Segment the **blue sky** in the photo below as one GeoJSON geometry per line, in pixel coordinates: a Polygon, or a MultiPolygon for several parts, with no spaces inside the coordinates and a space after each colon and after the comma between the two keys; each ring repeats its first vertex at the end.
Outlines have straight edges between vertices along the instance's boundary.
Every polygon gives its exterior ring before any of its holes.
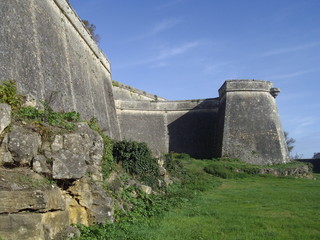
{"type": "Polygon", "coordinates": [[[97,26],[96,32],[101,36],[100,46],[111,62],[113,79],[140,89],[171,100],[218,97],[218,89],[226,79],[255,79],[272,81],[281,91],[277,101],[284,130],[296,140],[294,154],[301,154],[306,158],[312,157],[314,152],[320,152],[320,0],[180,0],[70,0],[71,4],[81,18],[89,20],[97,26]]]}

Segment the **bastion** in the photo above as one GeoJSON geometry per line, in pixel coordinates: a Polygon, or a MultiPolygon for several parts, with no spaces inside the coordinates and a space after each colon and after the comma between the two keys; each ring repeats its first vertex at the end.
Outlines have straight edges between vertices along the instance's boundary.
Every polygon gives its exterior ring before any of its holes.
{"type": "MultiPolygon", "coordinates": [[[[272,82],[257,80],[227,80],[219,90],[219,98],[175,101],[148,99],[132,95],[132,99],[122,99],[123,94],[115,94],[116,109],[122,136],[126,139],[147,142],[157,156],[167,152],[185,153],[197,158],[207,158],[222,157],[237,158],[247,162],[261,165],[266,164],[284,163],[289,161],[288,152],[275,99],[280,90],[273,87],[272,82]]],[[[127,91],[128,87],[118,86],[116,88],[122,88],[122,91],[127,91]]]]}
{"type": "Polygon", "coordinates": [[[227,80],[219,90],[219,97],[199,100],[170,101],[152,94],[112,81],[110,62],[101,51],[75,12],[66,0],[0,0],[0,81],[12,79],[16,81],[20,92],[36,99],[46,101],[55,111],[78,111],[84,119],[97,118],[105,133],[115,140],[123,139],[147,142],[155,155],[160,156],[169,152],[183,152],[198,158],[226,157],[237,158],[250,163],[263,164],[283,163],[289,161],[287,148],[276,104],[275,97],[279,91],[271,82],[254,80],[227,80]]]}

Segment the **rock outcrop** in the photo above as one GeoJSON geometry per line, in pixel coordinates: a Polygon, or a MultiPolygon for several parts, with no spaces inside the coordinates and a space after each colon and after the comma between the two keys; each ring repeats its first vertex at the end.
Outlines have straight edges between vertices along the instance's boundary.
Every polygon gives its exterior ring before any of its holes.
{"type": "Polygon", "coordinates": [[[101,136],[84,122],[76,123],[74,131],[70,131],[51,128],[50,138],[39,135],[37,128],[32,123],[20,122],[11,122],[11,107],[6,104],[0,104],[0,126],[1,130],[0,161],[0,237],[4,239],[64,239],[78,235],[77,231],[69,225],[74,224],[79,224],[89,225],[113,220],[113,200],[100,185],[102,179],[101,166],[104,150],[104,143],[101,136]],[[6,130],[10,123],[10,129],[6,130]]]}
{"type": "Polygon", "coordinates": [[[64,195],[61,189],[56,185],[51,183],[44,177],[32,171],[31,169],[18,167],[13,169],[0,168],[0,199],[1,203],[0,210],[0,236],[4,239],[54,239],[55,235],[63,231],[65,227],[70,225],[70,220],[64,195]]]}

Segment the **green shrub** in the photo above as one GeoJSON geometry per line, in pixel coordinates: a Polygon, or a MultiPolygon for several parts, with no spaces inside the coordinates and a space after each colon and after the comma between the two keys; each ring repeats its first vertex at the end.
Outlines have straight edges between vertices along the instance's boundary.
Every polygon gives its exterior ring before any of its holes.
{"type": "Polygon", "coordinates": [[[181,160],[189,160],[191,159],[190,155],[189,155],[185,153],[169,153],[173,158],[181,160]]]}
{"type": "Polygon", "coordinates": [[[53,126],[69,129],[74,129],[74,122],[80,121],[80,117],[78,113],[74,112],[66,112],[68,113],[62,112],[58,113],[53,111],[51,107],[45,102],[42,102],[43,106],[43,110],[39,110],[33,107],[22,107],[23,100],[23,96],[17,93],[17,89],[16,82],[12,80],[8,81],[4,81],[0,86],[0,102],[9,104],[12,108],[15,120],[32,120],[39,125],[40,124],[45,125],[47,124],[53,126]]]}
{"type": "Polygon", "coordinates": [[[123,170],[132,175],[136,177],[143,182],[148,185],[154,187],[152,188],[157,188],[158,184],[158,179],[160,178],[159,167],[156,159],[152,157],[152,154],[146,143],[142,143],[133,141],[128,141],[124,140],[124,141],[115,142],[113,148],[113,155],[117,163],[121,163],[123,170]]]}
{"type": "Polygon", "coordinates": [[[45,106],[43,110],[41,110],[37,109],[29,106],[30,107],[22,107],[14,113],[15,119],[18,120],[32,120],[39,123],[46,124],[56,127],[64,128],[69,130],[73,130],[76,122],[80,121],[80,117],[79,113],[73,112],[55,112],[50,108],[45,106]]]}
{"type": "Polygon", "coordinates": [[[101,164],[102,170],[102,174],[104,179],[105,179],[110,175],[111,171],[115,169],[115,164],[113,156],[113,143],[111,139],[103,132],[99,126],[96,118],[91,118],[90,122],[89,120],[88,123],[89,127],[94,130],[98,132],[103,139],[104,145],[104,152],[102,160],[102,166],[101,164]]]}
{"type": "Polygon", "coordinates": [[[121,86],[120,85],[119,82],[118,82],[114,80],[112,80],[112,86],[117,87],[121,86]]]}
{"type": "Polygon", "coordinates": [[[22,99],[23,99],[22,95],[17,94],[17,91],[16,82],[12,80],[8,80],[10,81],[3,81],[1,85],[0,86],[0,102],[9,104],[12,108],[14,110],[19,109],[22,103],[22,99]]]}
{"type": "MultiPolygon", "coordinates": [[[[180,178],[184,178],[186,174],[186,173],[183,167],[181,160],[182,159],[181,155],[179,155],[174,153],[170,153],[165,155],[165,159],[164,166],[171,176],[180,178]]],[[[189,156],[188,157],[183,159],[190,159],[190,156],[186,154],[187,155],[183,157],[189,156]]]]}

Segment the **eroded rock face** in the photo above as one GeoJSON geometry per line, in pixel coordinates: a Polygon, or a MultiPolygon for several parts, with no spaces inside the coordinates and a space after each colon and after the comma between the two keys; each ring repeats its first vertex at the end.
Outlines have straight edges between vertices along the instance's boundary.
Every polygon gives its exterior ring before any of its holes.
{"type": "Polygon", "coordinates": [[[41,145],[41,136],[37,133],[30,130],[22,127],[20,126],[13,126],[13,128],[9,135],[9,137],[8,148],[12,155],[14,163],[18,165],[30,165],[30,164],[32,160],[37,154],[41,145]]]}
{"type": "Polygon", "coordinates": [[[65,202],[61,196],[61,192],[58,187],[53,187],[55,188],[44,190],[29,190],[7,191],[0,191],[1,195],[0,196],[1,205],[0,206],[0,213],[18,213],[23,211],[38,212],[46,212],[54,210],[65,210],[65,202]]]}
{"type": "Polygon", "coordinates": [[[86,168],[85,157],[82,155],[75,152],[72,152],[68,150],[63,149],[58,152],[57,153],[52,155],[53,162],[52,171],[52,177],[55,179],[78,179],[84,176],[86,172],[86,168]]]}
{"type": "Polygon", "coordinates": [[[8,148],[8,136],[6,133],[2,138],[0,144],[0,165],[10,164],[8,165],[10,165],[14,163],[12,155],[9,151],[8,148]]]}
{"type": "MultiPolygon", "coordinates": [[[[103,223],[108,219],[113,222],[113,199],[109,197],[101,186],[94,180],[102,180],[101,166],[104,150],[104,145],[102,137],[85,123],[78,123],[74,132],[54,135],[53,140],[47,139],[43,140],[31,124],[18,124],[12,126],[8,133],[2,133],[0,141],[0,236],[4,239],[65,239],[69,236],[79,236],[79,231],[69,228],[70,224],[80,224],[88,225],[96,223],[103,223]],[[74,184],[69,189],[65,190],[65,182],[70,184],[73,180],[74,184]],[[59,186],[51,181],[56,179],[59,186]]],[[[0,104],[0,126],[2,123],[2,130],[11,123],[4,121],[9,118],[1,116],[6,116],[7,106],[0,104]],[[5,108],[1,114],[1,107],[5,108]]]]}
{"type": "Polygon", "coordinates": [[[79,204],[87,209],[88,215],[89,224],[98,223],[105,223],[106,219],[113,221],[113,205],[114,203],[112,198],[108,196],[104,189],[99,185],[95,182],[86,178],[82,178],[74,183],[74,185],[68,189],[70,193],[79,203],[79,204]]]}
{"type": "Polygon", "coordinates": [[[0,236],[4,239],[54,239],[54,236],[63,230],[69,223],[69,214],[66,210],[66,202],[60,189],[55,185],[50,184],[45,178],[27,168],[18,168],[10,169],[0,168],[0,236]]]}
{"type": "Polygon", "coordinates": [[[279,168],[280,169],[274,168],[264,168],[259,170],[259,174],[270,174],[276,176],[288,176],[301,177],[305,178],[307,177],[311,177],[312,173],[311,175],[312,172],[309,167],[310,166],[304,165],[300,165],[302,166],[297,166],[290,168],[283,169],[279,168]]]}
{"type": "Polygon", "coordinates": [[[11,106],[7,104],[3,103],[0,103],[0,133],[1,135],[3,131],[11,122],[11,106]]]}
{"type": "Polygon", "coordinates": [[[41,155],[36,155],[33,160],[32,167],[33,170],[38,173],[46,175],[50,175],[51,171],[48,166],[47,160],[45,156],[41,155]]]}
{"type": "Polygon", "coordinates": [[[3,239],[10,240],[22,239],[31,240],[39,240],[44,239],[43,227],[41,223],[42,218],[41,214],[29,213],[21,214],[14,215],[12,214],[0,215],[0,234],[3,239]]]}
{"type": "Polygon", "coordinates": [[[90,173],[94,180],[102,180],[101,169],[101,161],[103,154],[104,146],[102,137],[98,133],[94,131],[85,123],[77,123],[77,132],[60,135],[56,135],[51,147],[51,152],[50,156],[53,160],[52,171],[52,175],[54,179],[78,179],[82,177],[87,173],[90,173]]]}

